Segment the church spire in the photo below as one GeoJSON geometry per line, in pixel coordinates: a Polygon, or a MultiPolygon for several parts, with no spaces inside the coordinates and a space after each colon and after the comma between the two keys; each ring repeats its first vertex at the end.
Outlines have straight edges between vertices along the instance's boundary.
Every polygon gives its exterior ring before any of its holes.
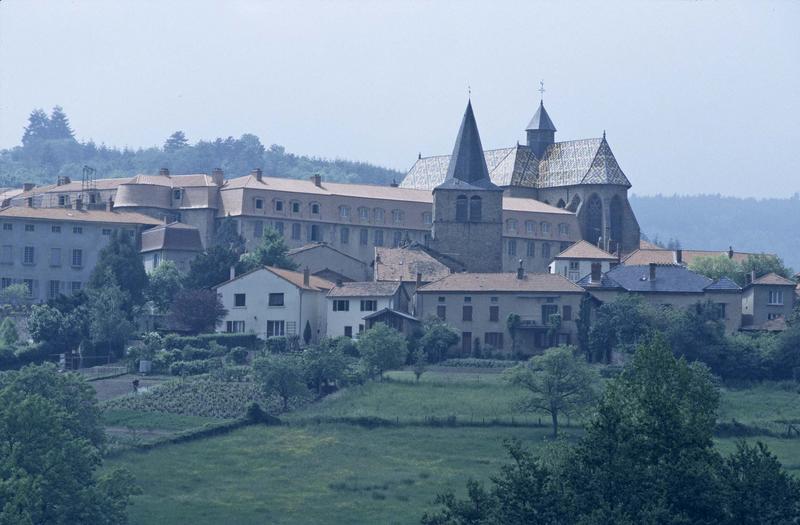
{"type": "Polygon", "coordinates": [[[458,133],[445,180],[439,187],[463,187],[463,183],[479,188],[496,188],[490,179],[473,110],[469,100],[458,133]]]}
{"type": "Polygon", "coordinates": [[[545,108],[542,101],[540,99],[540,105],[526,129],[527,139],[527,145],[537,158],[542,159],[548,147],[555,143],[554,136],[556,129],[545,108]]]}
{"type": "Polygon", "coordinates": [[[527,127],[525,131],[530,131],[534,130],[541,131],[557,131],[553,123],[543,105],[543,101],[540,101],[540,105],[527,127]]]}

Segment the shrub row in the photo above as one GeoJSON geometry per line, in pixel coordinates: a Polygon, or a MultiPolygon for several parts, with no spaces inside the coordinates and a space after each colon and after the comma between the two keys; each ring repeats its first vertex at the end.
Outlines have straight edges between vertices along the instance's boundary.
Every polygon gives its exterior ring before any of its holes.
{"type": "Polygon", "coordinates": [[[189,346],[199,348],[208,349],[212,342],[222,346],[229,350],[238,347],[242,347],[253,350],[260,348],[261,344],[259,340],[255,334],[239,334],[216,333],[212,334],[202,334],[195,336],[180,336],[173,334],[166,335],[164,338],[165,347],[170,350],[179,349],[189,346]]]}
{"type": "Polygon", "coordinates": [[[518,362],[511,360],[491,359],[469,358],[450,358],[436,364],[443,366],[464,368],[508,368],[514,366],[518,362]]]}

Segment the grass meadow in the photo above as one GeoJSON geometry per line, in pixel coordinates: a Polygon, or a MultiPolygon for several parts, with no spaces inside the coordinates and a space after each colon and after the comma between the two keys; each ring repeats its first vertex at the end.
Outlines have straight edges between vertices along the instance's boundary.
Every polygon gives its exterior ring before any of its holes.
{"type": "MultiPolygon", "coordinates": [[[[507,460],[502,441],[515,438],[540,453],[546,453],[551,440],[548,426],[537,427],[538,415],[521,417],[516,407],[523,393],[504,384],[501,373],[429,371],[418,384],[409,372],[388,373],[390,380],[347,389],[284,417],[285,425],[277,427],[250,426],[222,436],[160,447],[146,452],[132,451],[107,459],[106,467],[124,466],[134,473],[144,492],[135,498],[130,514],[132,524],[190,523],[197,525],[226,522],[240,524],[350,524],[355,523],[416,524],[424,511],[433,508],[434,495],[449,489],[463,495],[467,478],[486,480],[507,460]],[[384,418],[395,425],[369,427],[345,422],[358,418],[384,418]],[[443,426],[425,424],[430,417],[474,424],[443,426]],[[510,426],[512,416],[517,425],[522,421],[526,426],[510,426]]],[[[775,421],[800,418],[798,389],[774,384],[766,384],[747,389],[722,391],[720,419],[775,430],[775,435],[747,439],[763,441],[795,475],[800,475],[800,440],[775,437],[785,427],[775,421]]],[[[206,423],[209,419],[148,413],[129,413],[117,410],[106,415],[107,422],[144,428],[169,427],[176,430],[206,423]]],[[[716,439],[717,447],[726,454],[734,449],[736,438],[716,439]]],[[[578,424],[566,429],[565,440],[576,440],[581,433],[578,424]]]]}

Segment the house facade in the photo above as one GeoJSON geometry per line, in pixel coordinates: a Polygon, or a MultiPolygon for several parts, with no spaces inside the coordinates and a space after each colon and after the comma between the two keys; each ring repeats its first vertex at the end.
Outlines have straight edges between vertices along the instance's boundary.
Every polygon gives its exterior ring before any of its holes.
{"type": "Polygon", "coordinates": [[[488,349],[510,354],[515,352],[529,355],[559,344],[571,344],[576,342],[577,332],[576,320],[584,290],[561,275],[546,273],[528,273],[521,269],[514,273],[461,273],[453,274],[419,288],[416,295],[417,318],[423,320],[429,317],[437,317],[449,324],[462,335],[456,354],[469,357],[477,348],[488,349]],[[519,314],[519,324],[510,328],[507,321],[510,314],[519,314]]]}
{"type": "Polygon", "coordinates": [[[203,252],[202,240],[198,229],[192,226],[177,222],[163,224],[143,231],[141,235],[141,253],[145,270],[149,273],[156,269],[162,261],[169,260],[175,263],[178,270],[184,273],[188,272],[190,268],[190,262],[197,256],[203,252]]]}
{"type": "Polygon", "coordinates": [[[365,317],[380,311],[388,310],[407,313],[408,309],[409,298],[404,289],[399,282],[352,282],[339,284],[328,292],[327,297],[326,315],[327,319],[327,336],[332,337],[346,336],[355,339],[369,327],[365,317]]]}
{"type": "Polygon", "coordinates": [[[752,330],[780,330],[785,328],[785,320],[791,316],[795,303],[795,290],[797,283],[774,273],[770,273],[754,279],[751,277],[742,294],[742,319],[743,329],[752,330]]]}
{"type": "Polygon", "coordinates": [[[550,273],[560,274],[566,277],[572,282],[576,282],[585,276],[590,274],[594,263],[599,263],[602,272],[607,272],[615,265],[619,263],[618,257],[613,255],[586,241],[581,240],[571,246],[557,255],[550,265],[550,273]]]}
{"type": "Polygon", "coordinates": [[[311,275],[309,271],[298,272],[272,267],[262,267],[234,277],[230,280],[214,287],[228,313],[216,330],[220,332],[237,333],[255,333],[259,338],[266,339],[272,337],[299,337],[302,344],[316,343],[326,334],[325,295],[335,284],[321,278],[311,275]]]}

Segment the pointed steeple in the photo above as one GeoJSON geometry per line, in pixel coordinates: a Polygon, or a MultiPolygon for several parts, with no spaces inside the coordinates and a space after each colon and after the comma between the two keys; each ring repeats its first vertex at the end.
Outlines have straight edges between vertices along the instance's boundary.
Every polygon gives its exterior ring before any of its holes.
{"type": "Polygon", "coordinates": [[[543,105],[543,101],[540,101],[540,105],[527,127],[526,131],[536,130],[543,131],[557,131],[546,110],[543,105]]]}
{"type": "Polygon", "coordinates": [[[540,105],[535,114],[526,128],[527,144],[530,149],[538,159],[543,159],[547,148],[554,143],[554,136],[556,129],[553,123],[543,105],[543,101],[540,101],[540,105]]]}
{"type": "Polygon", "coordinates": [[[445,180],[438,188],[453,187],[465,188],[465,184],[478,188],[491,189],[497,188],[490,179],[478,130],[472,107],[469,101],[458,133],[445,180]]]}

